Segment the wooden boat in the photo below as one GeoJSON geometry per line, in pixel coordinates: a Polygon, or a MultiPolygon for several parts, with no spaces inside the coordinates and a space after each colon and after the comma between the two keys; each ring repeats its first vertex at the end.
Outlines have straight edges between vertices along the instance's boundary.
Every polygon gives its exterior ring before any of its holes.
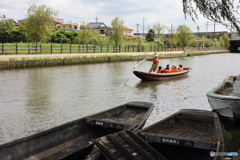
{"type": "Polygon", "coordinates": [[[199,110],[188,109],[184,109],[146,128],[139,131],[138,133],[141,137],[147,141],[165,157],[169,160],[172,159],[176,160],[181,159],[185,160],[190,159],[196,160],[201,159],[205,160],[208,159],[213,159],[210,156],[210,152],[224,152],[224,141],[222,132],[218,117],[215,112],[199,110]]]}
{"type": "Polygon", "coordinates": [[[121,160],[125,159],[140,160],[166,160],[166,158],[164,157],[158,152],[148,144],[136,134],[134,132],[128,131],[122,131],[120,132],[114,133],[97,139],[93,141],[96,147],[101,153],[105,159],[110,160],[121,160]]]}
{"type": "Polygon", "coordinates": [[[239,121],[240,119],[240,75],[238,76],[229,76],[224,79],[222,83],[215,88],[208,92],[207,93],[208,100],[212,109],[217,112],[221,115],[230,119],[234,121],[239,121]]]}
{"type": "Polygon", "coordinates": [[[133,72],[136,76],[144,81],[158,81],[170,79],[177,78],[181,77],[186,76],[191,69],[192,68],[184,68],[184,70],[180,72],[168,73],[150,73],[146,72],[136,71],[133,72]]]}
{"type": "Polygon", "coordinates": [[[143,126],[154,107],[154,104],[149,102],[133,101],[134,102],[129,102],[103,112],[98,113],[88,117],[79,119],[50,129],[27,137],[23,138],[1,145],[0,146],[0,159],[3,160],[28,159],[80,159],[86,156],[92,151],[93,145],[88,142],[92,140],[104,136],[108,134],[117,132],[117,131],[126,129],[135,131],[139,129],[143,126]],[[96,119],[100,117],[102,119],[96,119]],[[95,123],[91,123],[94,121],[95,119],[95,123]]]}

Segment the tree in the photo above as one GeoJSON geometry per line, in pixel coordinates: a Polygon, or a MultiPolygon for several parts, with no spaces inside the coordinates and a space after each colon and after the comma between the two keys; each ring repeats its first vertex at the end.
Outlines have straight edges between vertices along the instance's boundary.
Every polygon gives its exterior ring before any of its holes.
{"type": "Polygon", "coordinates": [[[124,36],[123,32],[124,32],[123,24],[123,20],[122,20],[118,17],[116,17],[113,21],[112,19],[110,31],[109,29],[108,31],[110,35],[110,40],[113,41],[116,46],[122,44],[124,41],[124,36]]]}
{"type": "Polygon", "coordinates": [[[225,47],[225,44],[223,38],[221,37],[223,36],[219,37],[219,44],[218,42],[219,46],[220,47],[225,47]]]}
{"type": "Polygon", "coordinates": [[[224,42],[226,48],[227,46],[227,49],[230,45],[230,39],[228,35],[228,34],[225,33],[222,37],[224,42]]]}
{"type": "Polygon", "coordinates": [[[233,0],[182,0],[183,7],[183,11],[186,18],[186,15],[189,15],[192,19],[194,22],[196,17],[197,20],[198,18],[197,13],[198,11],[206,18],[212,21],[214,21],[218,23],[220,23],[228,27],[230,27],[232,24],[239,32],[240,30],[240,23],[237,17],[237,15],[239,15],[238,11],[239,5],[236,5],[235,1],[233,0]]]}
{"type": "Polygon", "coordinates": [[[184,47],[187,46],[189,39],[190,41],[193,37],[193,33],[191,29],[185,25],[180,25],[179,27],[178,25],[177,32],[177,38],[180,45],[184,47]]]}
{"type": "Polygon", "coordinates": [[[0,42],[7,42],[9,39],[10,38],[10,34],[9,33],[14,26],[14,23],[12,19],[7,19],[9,20],[1,20],[0,23],[0,42]]]}
{"type": "Polygon", "coordinates": [[[78,43],[83,44],[81,45],[88,44],[90,42],[90,38],[91,39],[93,34],[92,33],[90,30],[91,29],[81,29],[83,30],[79,30],[77,33],[77,37],[75,38],[75,42],[78,43]]]}
{"type": "Polygon", "coordinates": [[[153,29],[149,29],[149,30],[146,36],[146,40],[149,42],[153,42],[155,38],[156,35],[154,30],[153,29]]]}
{"type": "Polygon", "coordinates": [[[39,42],[45,42],[50,37],[50,33],[49,28],[50,27],[54,25],[54,19],[56,15],[57,17],[57,12],[45,5],[40,5],[38,6],[34,4],[30,6],[30,7],[28,10],[27,17],[25,21],[23,22],[24,26],[25,34],[28,40],[36,43],[39,42]]]}
{"type": "Polygon", "coordinates": [[[158,22],[154,24],[154,29],[156,32],[156,37],[158,44],[159,44],[163,36],[164,30],[168,28],[166,27],[168,26],[160,24],[160,21],[158,21],[158,22]]]}

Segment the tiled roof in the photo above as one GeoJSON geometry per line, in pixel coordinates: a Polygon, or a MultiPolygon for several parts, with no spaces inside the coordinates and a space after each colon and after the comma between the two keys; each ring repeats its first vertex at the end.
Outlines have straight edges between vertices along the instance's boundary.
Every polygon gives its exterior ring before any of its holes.
{"type": "Polygon", "coordinates": [[[122,27],[125,29],[123,30],[128,30],[132,31],[134,30],[126,27],[122,27]]]}
{"type": "Polygon", "coordinates": [[[99,29],[104,29],[109,28],[102,22],[91,22],[84,27],[88,28],[99,29]]]}

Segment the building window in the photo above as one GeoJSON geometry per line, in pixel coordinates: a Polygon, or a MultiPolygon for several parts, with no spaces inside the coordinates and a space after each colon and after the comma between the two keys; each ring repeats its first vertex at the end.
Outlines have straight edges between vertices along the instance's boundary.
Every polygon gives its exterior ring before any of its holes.
{"type": "Polygon", "coordinates": [[[100,30],[100,34],[105,34],[105,30],[100,30]]]}
{"type": "Polygon", "coordinates": [[[72,28],[72,26],[69,26],[69,28],[72,28]]]}
{"type": "Polygon", "coordinates": [[[77,26],[75,24],[74,29],[77,29],[77,26]]]}

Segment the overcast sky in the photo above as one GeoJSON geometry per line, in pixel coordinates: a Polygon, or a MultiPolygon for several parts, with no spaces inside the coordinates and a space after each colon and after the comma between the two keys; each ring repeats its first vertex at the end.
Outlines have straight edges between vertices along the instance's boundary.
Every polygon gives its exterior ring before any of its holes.
{"type": "MultiPolygon", "coordinates": [[[[214,32],[214,23],[204,18],[200,15],[198,21],[197,19],[195,24],[190,17],[185,18],[183,13],[182,0],[0,0],[0,16],[4,15],[8,18],[11,18],[15,20],[19,20],[25,18],[27,14],[27,10],[31,4],[45,4],[58,11],[58,18],[63,18],[65,23],[72,22],[72,23],[87,22],[95,22],[96,15],[98,18],[98,22],[104,22],[108,26],[110,26],[112,20],[116,17],[118,17],[124,20],[124,26],[134,29],[134,33],[138,32],[137,31],[137,24],[139,24],[138,33],[143,32],[143,18],[144,20],[144,33],[146,33],[149,28],[153,28],[153,25],[159,21],[163,24],[171,28],[171,23],[176,30],[178,25],[184,24],[189,26],[193,30],[191,31],[197,32],[197,26],[199,26],[199,32],[206,32],[206,30],[210,32],[214,32]]],[[[228,31],[230,30],[219,24],[216,24],[215,29],[217,31],[228,31]]],[[[167,29],[164,33],[168,33],[167,29]]]]}

